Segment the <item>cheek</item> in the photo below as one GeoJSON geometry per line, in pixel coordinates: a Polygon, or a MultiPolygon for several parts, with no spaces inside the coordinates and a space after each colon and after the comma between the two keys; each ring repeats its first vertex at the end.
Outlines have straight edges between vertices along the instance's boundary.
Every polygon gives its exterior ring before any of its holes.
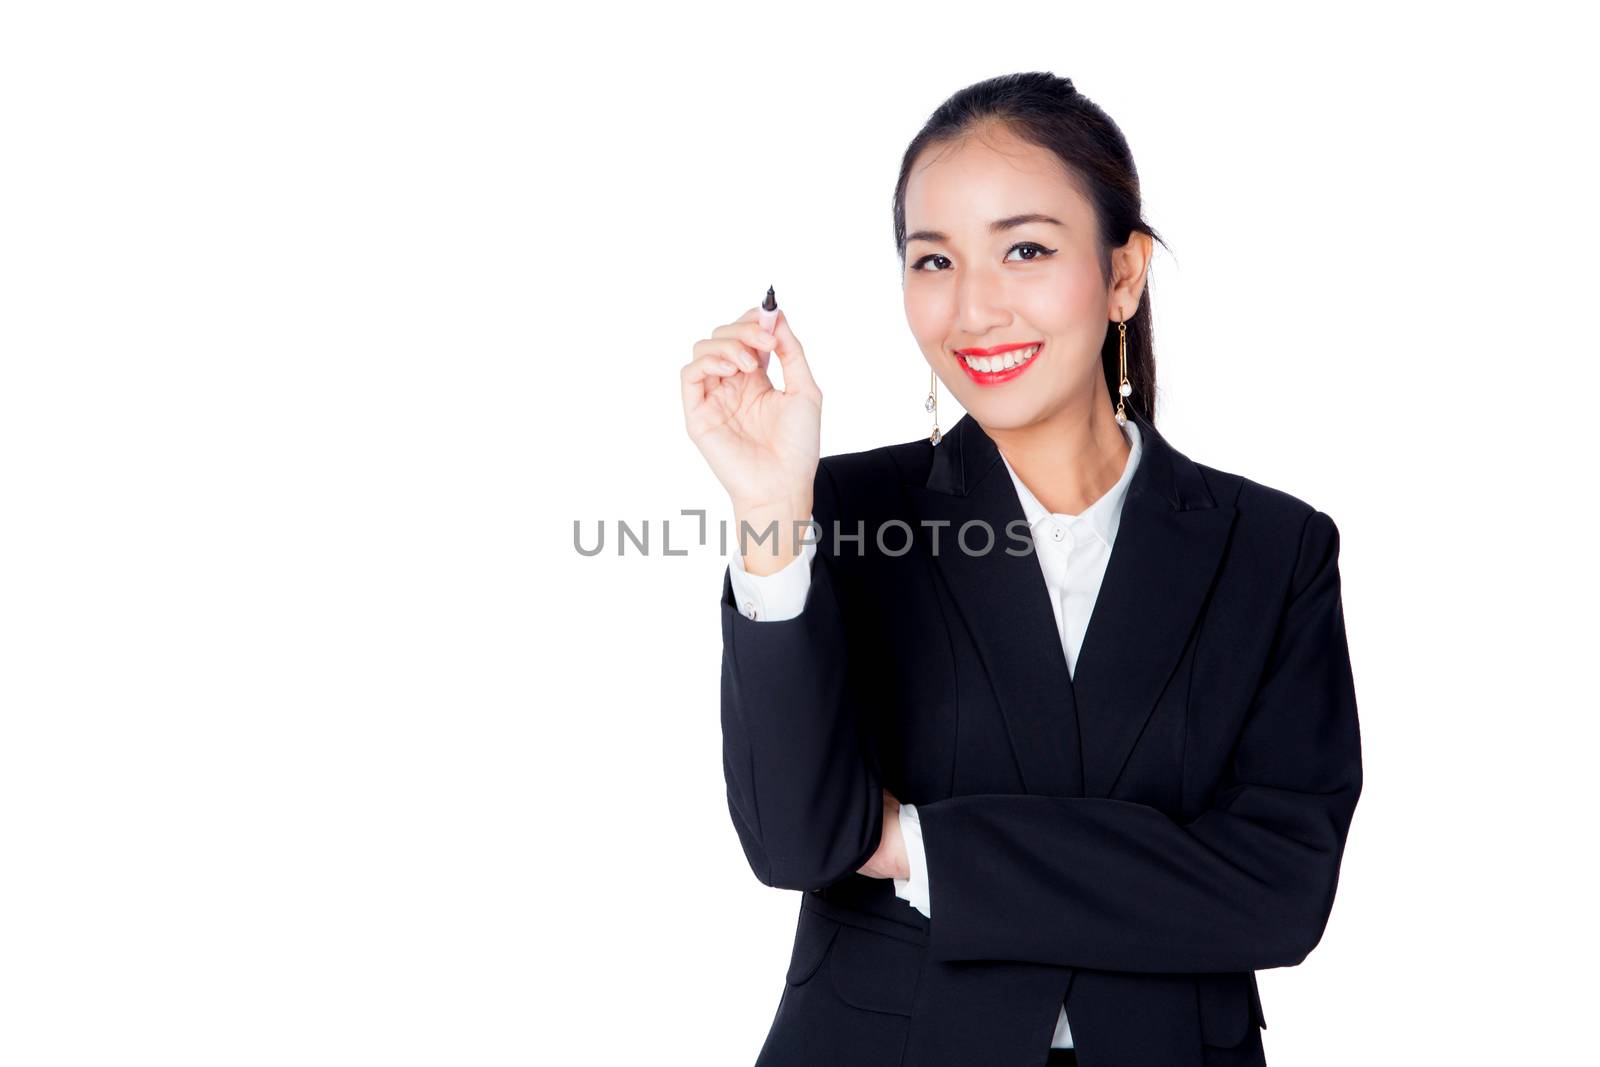
{"type": "Polygon", "coordinates": [[[1096,266],[1092,263],[1061,263],[1049,272],[1043,272],[1020,295],[1024,306],[1019,308],[1038,329],[1058,335],[1068,334],[1089,328],[1099,329],[1105,300],[1096,266]]]}
{"type": "Polygon", "coordinates": [[[908,282],[904,297],[904,303],[907,320],[914,337],[926,347],[930,341],[936,347],[948,331],[947,322],[950,312],[948,301],[928,287],[908,282]]]}

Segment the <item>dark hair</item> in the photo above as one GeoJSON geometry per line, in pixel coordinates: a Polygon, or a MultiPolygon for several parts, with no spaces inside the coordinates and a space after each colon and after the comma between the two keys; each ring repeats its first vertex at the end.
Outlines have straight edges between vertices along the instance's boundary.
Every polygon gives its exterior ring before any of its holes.
{"type": "MultiPolygon", "coordinates": [[[[937,108],[905,151],[893,203],[896,248],[904,271],[906,254],[905,196],[911,169],[924,149],[963,140],[987,128],[1003,127],[1024,141],[1053,151],[1094,209],[1100,240],[1100,271],[1106,285],[1111,279],[1111,250],[1126,243],[1133,232],[1142,232],[1166,246],[1156,231],[1143,220],[1138,175],[1128,144],[1115,122],[1097,105],[1077,91],[1070,80],[1047,72],[1025,72],[993,77],[958,91],[937,108]]],[[[1126,400],[1154,425],[1155,368],[1149,280],[1148,276],[1135,314],[1126,321],[1128,376],[1134,392],[1126,400]]],[[[1108,389],[1115,404],[1120,379],[1118,330],[1109,320],[1101,356],[1108,389]]]]}

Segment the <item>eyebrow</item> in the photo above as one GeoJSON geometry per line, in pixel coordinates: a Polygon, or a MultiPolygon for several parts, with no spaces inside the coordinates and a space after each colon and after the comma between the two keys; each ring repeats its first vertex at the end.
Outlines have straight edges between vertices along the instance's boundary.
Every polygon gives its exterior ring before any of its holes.
{"type": "MultiPolygon", "coordinates": [[[[1036,213],[1025,213],[996,220],[990,224],[990,233],[1000,233],[1030,223],[1043,223],[1064,226],[1058,219],[1044,214],[1036,213]]],[[[947,242],[951,239],[943,232],[931,230],[919,230],[907,235],[906,243],[919,240],[933,242],[947,242]]]]}

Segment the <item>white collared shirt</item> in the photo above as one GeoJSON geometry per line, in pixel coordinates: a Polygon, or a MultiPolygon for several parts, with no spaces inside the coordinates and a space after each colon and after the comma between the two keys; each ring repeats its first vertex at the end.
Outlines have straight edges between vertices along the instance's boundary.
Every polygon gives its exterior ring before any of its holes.
{"type": "MultiPolygon", "coordinates": [[[[1128,489],[1142,454],[1141,433],[1135,420],[1129,419],[1122,428],[1131,448],[1123,471],[1115,485],[1077,516],[1048,512],[1021,480],[1002,453],[1001,458],[1012,481],[1034,539],[1035,550],[1053,610],[1069,672],[1074,675],[1077,659],[1111,554],[1128,489]]],[[[736,546],[730,557],[730,578],[736,600],[745,616],[755,620],[780,621],[800,615],[804,607],[816,545],[805,545],[800,556],[773,575],[757,576],[746,573],[736,546]]],[[[909,861],[910,878],[894,880],[896,895],[931,919],[930,889],[920,823],[915,804],[901,803],[899,821],[909,861]]],[[[1073,1047],[1064,1004],[1060,1011],[1051,1047],[1073,1047]]]]}

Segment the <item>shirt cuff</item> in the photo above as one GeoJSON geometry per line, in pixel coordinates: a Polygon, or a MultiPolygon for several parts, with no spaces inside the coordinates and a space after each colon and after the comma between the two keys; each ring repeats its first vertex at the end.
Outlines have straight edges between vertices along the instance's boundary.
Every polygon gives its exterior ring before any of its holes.
{"type": "Polygon", "coordinates": [[[730,554],[729,575],[734,596],[741,614],[755,621],[782,621],[799,616],[803,612],[811,582],[811,562],[816,553],[816,544],[803,544],[801,554],[774,574],[754,576],[745,570],[741,554],[736,547],[730,554]]]}
{"type": "Polygon", "coordinates": [[[920,820],[915,805],[902,802],[899,808],[899,823],[907,854],[910,877],[906,879],[894,879],[897,897],[907,900],[910,905],[927,917],[931,918],[931,901],[923,839],[920,827],[920,820]]]}

